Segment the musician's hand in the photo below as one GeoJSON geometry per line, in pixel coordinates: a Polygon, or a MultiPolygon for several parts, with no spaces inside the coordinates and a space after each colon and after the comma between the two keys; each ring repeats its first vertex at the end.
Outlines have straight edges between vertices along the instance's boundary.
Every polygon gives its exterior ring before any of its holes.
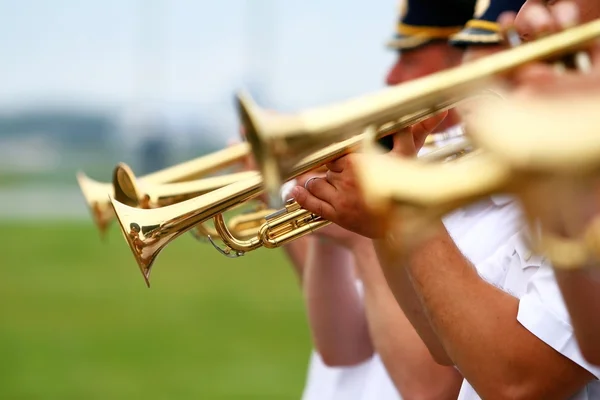
{"type": "MultiPolygon", "coordinates": [[[[361,154],[349,154],[327,165],[328,169],[325,178],[310,180],[306,186],[296,186],[291,194],[302,207],[348,230],[370,238],[379,238],[385,235],[389,221],[387,216],[373,215],[367,206],[356,181],[354,167],[361,154]]],[[[448,113],[442,113],[410,128],[401,133],[395,135],[393,153],[399,156],[415,156],[422,146],[427,135],[433,131],[443,120],[448,113]]]]}
{"type": "MultiPolygon", "coordinates": [[[[368,239],[355,233],[341,227],[335,224],[331,224],[319,229],[312,234],[313,236],[330,241],[340,246],[342,246],[350,250],[356,249],[364,243],[364,241],[368,239]]],[[[317,174],[313,173],[307,173],[297,178],[297,184],[303,187],[309,179],[316,178],[325,179],[327,174],[321,173],[317,174]]]]}

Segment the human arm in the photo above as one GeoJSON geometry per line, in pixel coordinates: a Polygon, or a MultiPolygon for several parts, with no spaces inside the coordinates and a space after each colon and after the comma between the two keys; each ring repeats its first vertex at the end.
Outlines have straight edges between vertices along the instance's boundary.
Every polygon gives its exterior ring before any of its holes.
{"type": "MultiPolygon", "coordinates": [[[[365,309],[373,344],[395,386],[404,399],[456,399],[463,379],[461,374],[453,367],[439,365],[433,358],[428,349],[403,312],[390,289],[380,266],[375,248],[369,239],[363,238],[363,244],[354,247],[353,251],[359,276],[363,284],[365,309]]],[[[414,292],[411,286],[409,290],[414,292]]]]}
{"type": "Polygon", "coordinates": [[[283,249],[293,267],[295,273],[301,284],[304,276],[304,268],[307,262],[307,254],[311,246],[313,238],[309,237],[303,237],[298,239],[283,246],[283,249]]]}
{"type": "Polygon", "coordinates": [[[307,294],[307,307],[312,317],[310,325],[316,345],[326,363],[334,366],[352,364],[362,361],[365,356],[371,357],[374,348],[381,358],[395,386],[405,399],[455,399],[463,378],[455,368],[438,366],[396,302],[386,282],[378,263],[376,253],[369,239],[351,233],[337,226],[329,226],[318,231],[313,235],[328,238],[314,241],[321,244],[321,264],[306,265],[305,290],[314,290],[314,295],[307,294]],[[357,277],[355,266],[362,283],[364,296],[360,297],[355,284],[357,277]],[[348,255],[346,268],[338,262],[348,255]],[[361,348],[368,351],[361,355],[361,348]],[[351,253],[339,246],[350,249],[351,253]],[[327,261],[332,257],[332,262],[327,261]]]}
{"type": "MultiPolygon", "coordinates": [[[[328,354],[336,357],[335,366],[340,359],[347,359],[348,355],[356,356],[356,348],[352,350],[353,343],[359,343],[359,348],[369,339],[370,357],[373,347],[380,356],[399,392],[407,399],[436,399],[455,398],[462,379],[459,373],[453,368],[442,367],[435,363],[424,344],[409,323],[394,298],[383,276],[373,245],[369,239],[350,232],[338,226],[330,225],[317,231],[312,235],[321,238],[315,242],[315,249],[320,249],[321,258],[316,259],[323,265],[307,265],[306,273],[315,275],[305,277],[305,289],[314,288],[317,301],[308,304],[308,309],[321,313],[322,319],[320,324],[311,321],[313,335],[325,337],[329,340],[322,346],[318,346],[326,359],[328,354]],[[334,315],[328,315],[330,307],[340,304],[340,300],[344,301],[347,309],[343,315],[338,315],[341,308],[332,310],[334,315]],[[344,324],[342,333],[327,327],[335,321],[339,321],[344,324]],[[364,295],[358,298],[355,283],[359,277],[361,281],[364,295]],[[341,295],[331,296],[331,287],[340,289],[341,295]],[[344,258],[349,265],[345,268],[338,262],[344,258]],[[348,299],[359,300],[360,303],[347,303],[348,299]],[[327,263],[327,258],[333,258],[331,263],[327,263]],[[310,267],[320,267],[314,270],[310,267]],[[353,312],[360,310],[360,314],[353,312]]],[[[298,180],[300,185],[304,187],[307,177],[298,180]]],[[[315,256],[317,252],[311,252],[309,258],[315,256]]]]}
{"type": "Polygon", "coordinates": [[[464,258],[440,222],[435,233],[412,252],[408,272],[418,295],[427,312],[428,316],[448,355],[469,382],[483,398],[565,398],[574,393],[592,378],[591,374],[546,344],[519,323],[516,318],[519,306],[518,299],[481,279],[474,267],[464,258]]]}
{"type": "Polygon", "coordinates": [[[307,262],[305,267],[303,288],[309,322],[314,343],[325,364],[332,366],[346,366],[355,365],[365,361],[373,355],[373,348],[369,334],[362,298],[357,287],[357,280],[354,268],[354,260],[351,253],[345,248],[321,236],[316,236],[308,249],[307,262]]]}
{"type": "Polygon", "coordinates": [[[600,273],[597,268],[595,270],[589,269],[583,269],[572,271],[557,269],[555,271],[555,275],[570,314],[570,318],[582,353],[589,362],[596,365],[600,365],[600,273]]]}
{"type": "MultiPolygon", "coordinates": [[[[351,154],[329,165],[330,171],[325,179],[312,180],[306,189],[302,184],[292,190],[292,195],[301,206],[351,231],[363,236],[375,239],[383,239],[390,218],[372,215],[366,211],[366,206],[354,178],[353,166],[357,156],[351,154]]],[[[394,268],[397,261],[395,252],[390,252],[387,247],[379,244],[380,240],[375,240],[377,255],[383,269],[386,274],[390,271],[397,275],[387,277],[397,299],[407,317],[419,333],[437,361],[447,365],[451,364],[440,343],[423,312],[421,305],[404,270],[394,268]]],[[[391,152],[400,155],[413,155],[422,145],[428,133],[432,132],[444,118],[443,114],[420,123],[409,130],[394,136],[394,147],[391,152]]]]}

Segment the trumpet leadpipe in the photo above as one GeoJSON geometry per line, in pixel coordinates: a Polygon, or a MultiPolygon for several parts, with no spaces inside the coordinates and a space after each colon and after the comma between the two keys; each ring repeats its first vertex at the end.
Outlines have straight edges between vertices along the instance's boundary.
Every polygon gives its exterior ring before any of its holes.
{"type": "Polygon", "coordinates": [[[114,177],[115,199],[123,203],[133,207],[150,208],[155,208],[173,204],[193,198],[238,181],[257,176],[259,172],[253,171],[248,171],[198,179],[182,182],[168,183],[160,184],[137,180],[131,170],[126,164],[121,163],[114,169],[114,177]]]}
{"type": "Polygon", "coordinates": [[[242,142],[197,158],[193,160],[185,162],[151,173],[140,178],[145,182],[156,183],[172,183],[197,179],[206,175],[235,164],[239,162],[249,154],[250,148],[248,143],[242,142]]]}

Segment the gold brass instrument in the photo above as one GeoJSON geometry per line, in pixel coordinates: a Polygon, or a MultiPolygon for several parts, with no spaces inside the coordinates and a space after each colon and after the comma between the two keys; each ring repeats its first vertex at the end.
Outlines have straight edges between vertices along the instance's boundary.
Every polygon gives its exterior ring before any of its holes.
{"type": "MultiPolygon", "coordinates": [[[[261,176],[256,176],[229,185],[200,196],[175,204],[151,210],[140,209],[128,206],[112,198],[111,202],[122,230],[148,286],[151,268],[160,251],[171,241],[200,223],[207,221],[258,196],[262,192],[263,181],[261,176]]],[[[302,161],[292,170],[290,179],[315,169],[344,155],[357,150],[361,147],[361,143],[371,132],[366,133],[330,146],[308,157],[302,161]]]]}
{"type": "MultiPolygon", "coordinates": [[[[234,164],[249,154],[250,146],[246,143],[241,143],[212,153],[141,177],[140,180],[149,183],[157,183],[180,182],[194,179],[234,164]]],[[[77,179],[93,219],[101,234],[105,233],[109,223],[115,217],[107,195],[115,196],[112,183],[104,183],[93,180],[82,172],[77,172],[77,179]]]]}
{"type": "MultiPolygon", "coordinates": [[[[264,217],[265,223],[256,230],[255,235],[247,240],[237,240],[230,232],[221,214],[214,217],[215,228],[226,248],[221,249],[213,243],[214,247],[223,254],[231,258],[241,256],[250,251],[263,247],[271,249],[283,246],[322,227],[327,226],[330,222],[311,212],[303,209],[292,198],[286,202],[284,207],[276,211],[272,210],[264,217]]],[[[463,137],[456,142],[430,151],[418,158],[425,162],[430,162],[446,160],[450,157],[458,157],[468,152],[471,147],[469,140],[463,137]]]]}
{"type": "Polygon", "coordinates": [[[466,63],[462,65],[395,86],[386,88],[374,94],[353,99],[335,105],[305,111],[295,115],[278,115],[261,110],[246,93],[241,93],[238,98],[238,108],[241,120],[246,129],[246,139],[250,144],[258,166],[264,177],[266,189],[274,205],[278,203],[277,191],[293,166],[304,156],[324,147],[324,143],[331,143],[359,134],[369,125],[375,125],[382,136],[425,119],[436,113],[453,107],[481,93],[482,85],[490,83],[490,78],[510,71],[529,62],[556,59],[573,53],[599,36],[600,32],[600,19],[519,46],[466,63]]]}
{"type": "MultiPolygon", "coordinates": [[[[266,217],[276,210],[267,209],[262,206],[260,206],[255,209],[232,217],[227,224],[227,228],[230,236],[237,240],[248,240],[256,236],[258,230],[266,221],[266,217]]],[[[199,241],[206,242],[210,242],[220,253],[230,256],[229,252],[223,250],[215,244],[214,239],[219,239],[223,240],[219,232],[216,228],[208,226],[204,223],[200,223],[195,228],[190,231],[195,238],[199,241]]]]}
{"type": "MultiPolygon", "coordinates": [[[[243,96],[239,97],[242,119],[250,135],[248,139],[252,145],[265,177],[265,182],[259,176],[246,179],[183,202],[152,210],[136,209],[112,199],[111,204],[148,287],[151,268],[157,256],[167,244],[196,225],[212,218],[259,195],[264,184],[270,190],[279,189],[278,182],[296,177],[359,149],[366,138],[381,137],[396,132],[406,124],[421,120],[452,103],[469,89],[473,89],[494,74],[507,72],[512,69],[533,61],[566,55],[600,36],[600,21],[594,21],[481,59],[450,70],[441,72],[336,106],[310,111],[295,117],[268,115],[257,109],[243,96]],[[292,156],[297,150],[300,155],[316,148],[322,148],[289,167],[284,159],[298,159],[292,156]],[[276,145],[262,146],[263,140],[276,145]],[[334,141],[349,136],[351,137],[339,142],[334,141]]],[[[476,156],[460,158],[461,165],[476,156]]]]}
{"type": "Polygon", "coordinates": [[[590,252],[596,252],[595,257],[600,256],[600,225],[593,221],[578,240],[559,238],[545,231],[543,220],[559,211],[567,222],[573,207],[582,208],[581,204],[569,204],[569,195],[561,192],[583,185],[589,187],[592,178],[597,182],[600,175],[600,118],[597,111],[600,97],[597,93],[594,97],[548,99],[534,101],[527,99],[489,108],[482,106],[467,121],[472,139],[480,151],[457,162],[442,164],[423,164],[420,160],[367,154],[356,166],[358,179],[365,201],[376,213],[387,216],[392,212],[399,216],[398,224],[391,227],[390,233],[403,244],[410,245],[417,231],[425,235],[431,222],[452,211],[494,194],[509,194],[518,199],[523,207],[527,221],[534,232],[532,245],[552,259],[556,268],[573,268],[585,266],[590,252]],[[564,206],[562,210],[546,207],[544,203],[557,201],[564,206]]]}
{"type": "Polygon", "coordinates": [[[250,251],[263,247],[272,249],[285,245],[294,240],[311,233],[320,228],[331,223],[310,212],[303,209],[293,200],[288,200],[284,208],[276,211],[271,210],[269,214],[264,217],[265,221],[258,229],[254,229],[254,233],[250,239],[244,240],[236,239],[230,232],[221,213],[214,217],[215,228],[226,247],[225,249],[221,249],[213,243],[214,247],[220,252],[225,255],[232,258],[241,256],[250,251]]]}
{"type": "MultiPolygon", "coordinates": [[[[260,245],[255,241],[240,241],[230,235],[223,222],[221,214],[243,204],[259,195],[262,190],[262,177],[256,176],[229,185],[200,196],[175,204],[155,209],[148,210],[131,207],[114,199],[111,202],[122,230],[147,285],[150,286],[149,279],[152,266],[157,256],[168,243],[201,223],[214,218],[216,231],[228,248],[219,251],[229,257],[237,257],[255,248],[262,246],[273,248],[285,244],[329,223],[321,218],[305,210],[299,209],[295,202],[287,202],[285,209],[265,218],[267,225],[260,233],[261,240],[260,245]],[[284,234],[280,239],[275,234],[284,234]]],[[[373,135],[372,130],[328,147],[306,158],[293,169],[291,179],[325,164],[360,148],[361,142],[373,135]]],[[[454,153],[469,146],[468,141],[464,139],[461,145],[453,143],[451,152],[442,148],[431,152],[422,158],[432,161],[445,158],[454,153]]]]}
{"type": "MultiPolygon", "coordinates": [[[[246,238],[248,239],[254,237],[263,224],[266,223],[267,217],[273,214],[276,210],[265,208],[254,210],[254,211],[234,216],[229,221],[226,226],[229,231],[237,238],[246,238]]],[[[218,237],[222,236],[217,232],[218,237]]]]}
{"type": "MultiPolygon", "coordinates": [[[[163,207],[196,197],[235,182],[258,175],[257,171],[248,171],[182,182],[161,184],[157,183],[150,183],[138,180],[129,166],[124,163],[119,163],[115,168],[113,174],[113,184],[116,200],[133,207],[145,209],[163,207]]],[[[262,208],[233,217],[229,224],[229,229],[233,232],[235,237],[245,239],[254,236],[257,230],[264,222],[264,217],[274,211],[262,208]]],[[[212,238],[220,238],[219,233],[215,229],[201,223],[191,232],[195,238],[202,241],[207,240],[212,242],[212,238]]]]}
{"type": "Polygon", "coordinates": [[[190,199],[235,182],[259,175],[257,171],[247,171],[218,176],[180,182],[170,183],[155,183],[136,178],[134,173],[128,165],[124,163],[119,163],[115,168],[113,174],[113,184],[116,200],[133,207],[147,208],[155,208],[162,207],[190,199]]]}

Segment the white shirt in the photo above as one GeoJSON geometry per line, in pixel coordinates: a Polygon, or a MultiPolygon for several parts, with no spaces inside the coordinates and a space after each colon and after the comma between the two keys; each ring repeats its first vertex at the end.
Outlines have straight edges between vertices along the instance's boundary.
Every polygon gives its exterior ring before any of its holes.
{"type": "MultiPolygon", "coordinates": [[[[534,254],[528,249],[526,240],[527,230],[522,229],[507,241],[505,245],[499,248],[497,252],[477,267],[479,274],[489,283],[520,299],[517,320],[527,329],[541,340],[554,349],[593,374],[596,378],[600,378],[600,367],[593,366],[584,360],[574,336],[568,313],[550,265],[544,258],[534,254]]],[[[595,380],[570,399],[575,400],[593,400],[600,399],[600,381],[595,380]]],[[[471,400],[480,398],[468,382],[464,381],[458,400],[471,400]]]]}
{"type": "MultiPolygon", "coordinates": [[[[444,219],[445,226],[465,256],[474,263],[481,262],[490,256],[516,232],[520,226],[520,208],[508,198],[495,196],[448,215],[444,219]],[[482,241],[483,236],[486,240],[482,241]]],[[[375,355],[370,359],[356,366],[339,368],[332,368],[325,365],[318,354],[314,350],[311,356],[307,378],[302,400],[397,400],[401,399],[379,356],[375,355]]]]}

